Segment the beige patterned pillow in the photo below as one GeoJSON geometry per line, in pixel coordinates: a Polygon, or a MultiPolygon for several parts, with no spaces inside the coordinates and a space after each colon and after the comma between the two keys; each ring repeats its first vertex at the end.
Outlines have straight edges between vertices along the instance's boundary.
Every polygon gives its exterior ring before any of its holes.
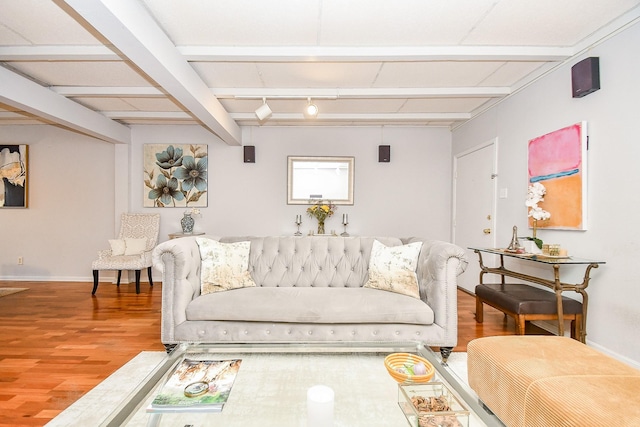
{"type": "Polygon", "coordinates": [[[246,287],[256,287],[255,283],[251,277],[248,268],[248,263],[250,248],[250,241],[231,243],[223,243],[210,239],[197,237],[196,240],[199,246],[202,261],[201,276],[201,294],[205,295],[210,293],[229,290],[246,287]]]}
{"type": "Polygon", "coordinates": [[[422,241],[400,246],[393,246],[387,247],[375,239],[372,248],[368,271],[369,279],[364,287],[394,292],[413,297],[420,298],[419,293],[419,288],[416,273],[417,263],[422,245],[422,241]]]}

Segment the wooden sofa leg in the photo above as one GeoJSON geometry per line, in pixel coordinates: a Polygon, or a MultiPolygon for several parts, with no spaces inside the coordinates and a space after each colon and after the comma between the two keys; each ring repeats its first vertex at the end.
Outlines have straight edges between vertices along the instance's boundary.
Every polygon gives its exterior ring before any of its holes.
{"type": "Polygon", "coordinates": [[[483,304],[481,300],[477,295],[476,298],[476,322],[479,323],[483,323],[483,304]]]}
{"type": "Polygon", "coordinates": [[[139,294],[140,292],[140,282],[141,270],[135,270],[135,280],[136,290],[136,294],[139,294]]]}
{"type": "Polygon", "coordinates": [[[94,284],[93,286],[92,295],[95,295],[96,292],[98,287],[98,281],[99,271],[97,270],[93,270],[93,278],[94,284]]]}
{"type": "Polygon", "coordinates": [[[119,288],[121,280],[122,270],[118,270],[117,281],[117,285],[119,288]]]}
{"type": "Polygon", "coordinates": [[[148,278],[150,286],[153,287],[152,271],[152,267],[148,267],[148,278]]]}

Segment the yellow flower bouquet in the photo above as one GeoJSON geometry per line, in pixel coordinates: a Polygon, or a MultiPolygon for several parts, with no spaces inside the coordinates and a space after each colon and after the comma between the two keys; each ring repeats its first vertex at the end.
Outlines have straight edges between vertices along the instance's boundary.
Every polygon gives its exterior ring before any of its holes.
{"type": "Polygon", "coordinates": [[[307,209],[306,211],[309,216],[318,220],[318,234],[325,234],[324,225],[325,220],[333,215],[337,209],[336,205],[328,201],[326,203],[322,201],[318,201],[307,209]]]}

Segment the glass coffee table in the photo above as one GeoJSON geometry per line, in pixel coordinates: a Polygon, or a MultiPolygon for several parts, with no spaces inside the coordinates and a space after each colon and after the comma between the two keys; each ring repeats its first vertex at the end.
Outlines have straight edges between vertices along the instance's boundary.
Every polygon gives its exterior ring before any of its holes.
{"type": "Polygon", "coordinates": [[[307,426],[307,390],[314,385],[326,385],[334,390],[333,426],[404,426],[409,424],[398,404],[398,386],[384,367],[384,357],[391,353],[405,352],[420,355],[432,363],[436,371],[433,380],[445,383],[469,410],[469,426],[504,426],[499,420],[483,406],[476,395],[450,367],[441,363],[441,356],[419,342],[400,343],[262,344],[179,345],[160,362],[110,414],[100,425],[105,426],[247,426],[300,427],[307,426]],[[220,360],[236,358],[243,360],[227,402],[221,412],[188,412],[154,413],[150,404],[176,364],[185,357],[220,360]]]}

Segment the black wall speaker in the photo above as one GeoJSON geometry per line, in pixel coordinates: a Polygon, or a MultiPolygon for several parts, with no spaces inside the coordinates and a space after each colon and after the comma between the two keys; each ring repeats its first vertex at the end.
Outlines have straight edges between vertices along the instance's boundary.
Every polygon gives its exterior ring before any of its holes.
{"type": "Polygon", "coordinates": [[[244,146],[244,163],[255,163],[255,146],[244,146]]]}
{"type": "Polygon", "coordinates": [[[388,145],[380,145],[379,148],[379,162],[390,162],[390,146],[388,145]]]}
{"type": "Polygon", "coordinates": [[[589,57],[577,63],[571,68],[572,80],[572,94],[573,98],[580,98],[600,89],[599,57],[589,57]]]}

